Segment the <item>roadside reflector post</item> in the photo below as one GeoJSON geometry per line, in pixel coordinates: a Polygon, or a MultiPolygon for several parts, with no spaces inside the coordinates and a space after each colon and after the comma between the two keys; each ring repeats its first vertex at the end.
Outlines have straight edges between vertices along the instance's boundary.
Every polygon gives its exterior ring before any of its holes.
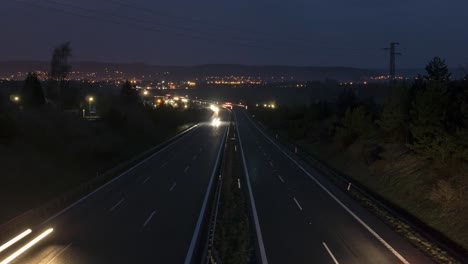
{"type": "Polygon", "coordinates": [[[351,188],[351,182],[349,182],[347,189],[348,192],[351,188]]]}
{"type": "Polygon", "coordinates": [[[276,139],[278,139],[278,134],[276,134],[276,139]]]}
{"type": "Polygon", "coordinates": [[[297,147],[295,147],[294,151],[297,155],[298,151],[297,147]]]}

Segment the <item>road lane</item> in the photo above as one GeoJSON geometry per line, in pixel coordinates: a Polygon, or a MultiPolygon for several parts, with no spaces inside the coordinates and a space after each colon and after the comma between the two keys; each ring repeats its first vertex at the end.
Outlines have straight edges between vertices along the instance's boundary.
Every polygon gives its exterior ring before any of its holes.
{"type": "Polygon", "coordinates": [[[305,164],[291,160],[282,149],[274,144],[274,140],[266,137],[247,115],[246,111],[237,108],[235,110],[239,136],[246,158],[247,168],[251,183],[263,238],[268,263],[334,263],[334,259],[329,256],[331,251],[339,263],[431,263],[427,258],[372,215],[367,212],[356,203],[331,184],[322,176],[318,177],[319,183],[324,182],[323,186],[332,191],[328,193],[309,177],[309,174],[315,176],[319,173],[305,164]],[[373,230],[387,242],[398,254],[394,253],[372,233],[373,230]],[[350,212],[363,219],[364,224],[370,226],[370,230],[357,220],[350,212]],[[341,202],[351,212],[346,211],[337,201],[341,202]],[[323,244],[325,240],[329,251],[325,250],[323,244]],[[335,200],[330,194],[336,196],[335,200]],[[400,253],[403,257],[399,258],[400,253]]]}
{"type": "MultiPolygon", "coordinates": [[[[64,213],[49,221],[45,226],[53,226],[55,230],[51,236],[12,263],[145,263],[149,262],[164,263],[183,263],[190,244],[210,178],[227,126],[223,124],[216,128],[207,123],[195,130],[111,184],[64,213]],[[197,160],[192,159],[197,154],[197,160]]],[[[223,120],[228,120],[229,114],[222,112],[223,120]]]]}

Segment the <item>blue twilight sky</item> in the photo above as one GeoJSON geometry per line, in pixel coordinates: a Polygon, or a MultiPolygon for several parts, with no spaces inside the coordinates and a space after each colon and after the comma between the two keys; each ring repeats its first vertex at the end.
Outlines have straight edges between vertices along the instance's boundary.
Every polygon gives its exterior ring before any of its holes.
{"type": "Polygon", "coordinates": [[[468,64],[468,0],[395,0],[391,1],[377,0],[215,0],[60,0],[0,0],[0,60],[48,60],[53,47],[62,42],[71,41],[74,52],[74,60],[88,60],[112,62],[140,62],[169,65],[187,65],[213,63],[273,64],[324,66],[348,66],[374,68],[387,68],[388,53],[381,50],[394,40],[401,43],[399,50],[403,55],[396,60],[399,67],[423,67],[430,58],[437,55],[445,58],[451,68],[468,64]]]}

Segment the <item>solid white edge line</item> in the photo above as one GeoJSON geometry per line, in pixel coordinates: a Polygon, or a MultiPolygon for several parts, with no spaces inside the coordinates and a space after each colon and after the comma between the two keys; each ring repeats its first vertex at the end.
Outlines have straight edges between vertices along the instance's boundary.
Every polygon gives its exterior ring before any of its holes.
{"type": "Polygon", "coordinates": [[[46,263],[49,264],[51,263],[58,257],[72,245],[72,243],[69,244],[64,248],[56,255],[48,262],[46,263]]]}
{"type": "Polygon", "coordinates": [[[109,209],[109,212],[111,212],[121,204],[125,199],[123,197],[121,200],[116,203],[113,207],[109,209]]]}
{"type": "Polygon", "coordinates": [[[27,229],[18,235],[1,246],[0,247],[0,252],[4,251],[6,249],[17,242],[31,233],[32,231],[31,229],[27,229]]]}
{"type": "MultiPolygon", "coordinates": [[[[52,216],[40,224],[42,225],[40,226],[44,225],[72,208],[86,199],[107,186],[116,181],[134,169],[152,158],[173,145],[183,138],[185,137],[194,131],[201,126],[195,125],[190,128],[182,133],[186,133],[185,134],[181,136],[181,137],[160,150],[153,154],[148,157],[122,173],[118,176],[114,178],[80,199],[72,204],[61,211],[52,216]]],[[[168,140],[169,141],[178,136],[180,136],[180,134],[179,134],[168,140]]]]}
{"type": "Polygon", "coordinates": [[[411,264],[399,253],[379,235],[370,227],[359,217],[350,209],[345,205],[334,195],[314,177],[302,166],[271,139],[248,117],[247,117],[254,126],[274,145],[285,155],[294,163],[311,179],[322,189],[332,198],[356,220],[366,229],[380,242],[391,252],[404,264],[411,264]]]}
{"type": "Polygon", "coordinates": [[[293,197],[293,199],[296,204],[301,211],[303,210],[302,206],[301,206],[295,197],[293,197]]]}
{"type": "Polygon", "coordinates": [[[1,264],[7,264],[9,263],[26,251],[37,243],[48,235],[52,232],[53,232],[53,228],[49,228],[38,236],[16,251],[8,257],[1,262],[0,263],[1,264]]]}
{"type": "Polygon", "coordinates": [[[143,225],[143,228],[147,225],[152,218],[156,212],[156,210],[154,210],[147,219],[143,225]]]}
{"type": "Polygon", "coordinates": [[[323,245],[330,256],[333,260],[335,264],[339,264],[339,263],[329,248],[325,242],[322,242],[323,245]]]}
{"type": "Polygon", "coordinates": [[[190,264],[192,260],[194,251],[195,250],[196,242],[197,242],[203,220],[204,213],[206,210],[207,205],[210,192],[214,179],[216,173],[216,169],[218,165],[224,144],[226,136],[226,132],[227,128],[225,129],[224,135],[220,143],[219,144],[219,148],[216,161],[215,162],[211,177],[205,195],[204,199],[196,225],[191,241],[186,257],[184,263],[186,264],[190,264]]]}
{"type": "Polygon", "coordinates": [[[144,183],[146,183],[151,177],[152,176],[148,176],[143,182],[144,183]]]}
{"type": "Polygon", "coordinates": [[[247,167],[246,162],[245,156],[244,154],[240,131],[238,127],[237,116],[235,112],[234,111],[234,115],[236,124],[236,128],[238,133],[240,150],[243,162],[244,171],[247,179],[246,181],[250,199],[256,232],[257,239],[260,252],[260,257],[263,264],[267,264],[268,262],[265,250],[265,248],[262,236],[260,227],[259,220],[256,208],[255,201],[250,182],[250,178],[247,167]]]}

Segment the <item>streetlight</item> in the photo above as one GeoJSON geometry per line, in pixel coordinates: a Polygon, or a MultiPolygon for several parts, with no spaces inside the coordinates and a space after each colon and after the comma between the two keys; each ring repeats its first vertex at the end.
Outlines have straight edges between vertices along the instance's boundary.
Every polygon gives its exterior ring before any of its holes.
{"type": "Polygon", "coordinates": [[[91,95],[89,98],[88,96],[89,110],[88,108],[89,114],[91,114],[91,107],[92,103],[94,100],[94,99],[91,95]]]}

